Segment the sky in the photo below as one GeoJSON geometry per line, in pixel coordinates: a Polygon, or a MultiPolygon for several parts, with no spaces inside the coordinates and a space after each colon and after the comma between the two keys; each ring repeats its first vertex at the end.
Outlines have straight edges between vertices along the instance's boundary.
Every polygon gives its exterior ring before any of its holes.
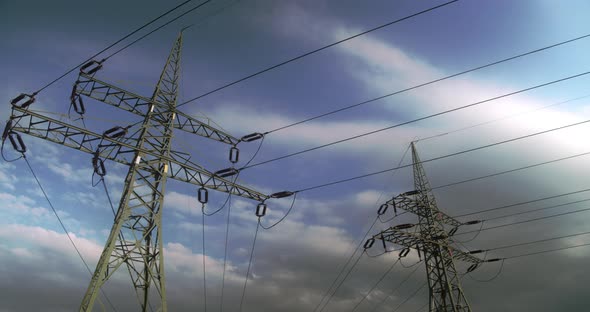
{"type": "MultiPolygon", "coordinates": [[[[237,137],[266,131],[456,73],[590,33],[587,0],[460,1],[355,38],[300,59],[181,106],[181,111],[210,121],[237,137]]],[[[184,102],[260,70],[366,30],[443,3],[439,1],[329,1],[214,0],[109,59],[95,77],[150,97],[175,38],[183,27],[193,25],[184,32],[179,102],[184,102]]],[[[588,125],[583,124],[423,164],[440,210],[453,216],[574,192],[578,193],[458,218],[485,220],[482,231],[455,237],[463,250],[486,249],[587,232],[589,218],[588,189],[588,156],[583,155],[540,166],[444,187],[448,184],[589,152],[588,125]]],[[[399,127],[246,169],[240,175],[239,182],[266,194],[299,190],[411,163],[407,145],[414,139],[422,161],[590,119],[590,74],[581,76],[399,127]]],[[[259,229],[242,311],[314,311],[367,230],[371,235],[399,223],[418,222],[409,215],[372,226],[379,205],[395,195],[413,189],[412,167],[298,193],[289,217],[270,230],[259,229]]],[[[402,93],[268,134],[253,164],[589,71],[589,37],[402,93]]],[[[11,113],[9,101],[22,92],[33,92],[98,51],[181,1],[105,1],[87,6],[74,1],[0,1],[1,68],[0,83],[0,116],[6,121],[11,113]]],[[[0,163],[0,311],[68,311],[77,310],[90,278],[23,159],[0,163]]],[[[587,267],[590,249],[582,247],[488,263],[462,279],[463,290],[474,311],[578,311],[590,306],[590,299],[580,285],[590,279],[587,267]]],[[[25,135],[26,155],[70,235],[93,270],[114,220],[104,189],[92,186],[91,155],[25,135]]],[[[169,180],[162,214],[169,311],[204,311],[202,217],[195,186],[169,180]]],[[[238,311],[257,222],[254,201],[232,196],[231,206],[204,220],[208,311],[238,311]],[[231,210],[224,296],[221,292],[227,213],[231,210]]],[[[429,293],[419,287],[427,280],[423,264],[413,252],[392,268],[375,289],[360,301],[397,260],[397,252],[373,258],[363,254],[322,311],[354,311],[385,311],[419,311],[427,302],[429,293]]],[[[230,167],[227,145],[176,130],[172,148],[190,153],[193,161],[212,171],[230,167]]],[[[76,71],[37,95],[32,109],[82,127],[82,120],[68,119],[69,98],[76,71]]],[[[85,127],[99,133],[112,127],[136,122],[138,117],[86,98],[85,127]]],[[[128,275],[120,273],[103,287],[118,311],[136,310],[137,305],[128,275]]],[[[569,238],[496,250],[486,257],[510,257],[590,242],[587,234],[569,238]]],[[[116,204],[119,200],[127,167],[107,161],[105,183],[116,204]]],[[[291,198],[267,201],[269,212],[261,221],[266,226],[278,221],[291,205],[291,198]]],[[[242,166],[254,155],[259,142],[240,144],[242,166]]],[[[219,208],[226,195],[210,191],[209,212],[219,208]]],[[[4,150],[8,158],[18,157],[7,143],[4,150]]],[[[479,229],[473,226],[459,229],[458,234],[479,229]]],[[[373,256],[383,251],[375,246],[367,252],[373,256]]],[[[465,272],[468,264],[457,262],[458,271],[465,272]]]]}

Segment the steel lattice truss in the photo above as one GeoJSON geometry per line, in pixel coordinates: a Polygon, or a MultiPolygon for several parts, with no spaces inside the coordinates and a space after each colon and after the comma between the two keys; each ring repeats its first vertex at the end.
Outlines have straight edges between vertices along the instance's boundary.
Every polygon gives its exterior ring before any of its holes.
{"type": "Polygon", "coordinates": [[[387,206],[413,213],[418,217],[418,227],[415,232],[408,231],[413,225],[400,225],[391,227],[373,236],[373,240],[378,239],[408,248],[414,248],[422,252],[425,261],[429,292],[429,312],[457,312],[472,311],[465,297],[455,265],[455,259],[471,263],[473,268],[485,261],[473,256],[473,252],[465,252],[453,246],[452,236],[456,230],[462,223],[441,212],[438,208],[414,143],[411,144],[413,162],[414,184],[415,190],[398,195],[385,203],[387,206]],[[445,230],[445,225],[452,227],[450,231],[445,230]]]}
{"type": "Polygon", "coordinates": [[[167,311],[165,280],[163,265],[163,247],[161,237],[161,215],[167,178],[174,179],[206,188],[220,191],[262,202],[269,196],[235,183],[192,162],[188,153],[171,149],[174,128],[234,146],[241,140],[210,125],[208,121],[199,120],[176,110],[182,43],[182,32],[175,42],[151,98],[143,97],[95,78],[94,74],[102,67],[102,63],[93,61],[82,67],[71,94],[72,104],[78,113],[84,113],[82,96],[91,98],[143,117],[143,121],[138,125],[131,127],[115,127],[100,134],[32,111],[27,108],[35,101],[33,96],[22,95],[13,100],[12,114],[2,139],[18,132],[30,135],[93,155],[95,173],[105,169],[103,160],[110,160],[129,166],[122,195],[116,215],[114,224],[80,307],[80,311],[91,311],[102,286],[123,265],[127,268],[137,295],[141,311],[167,311]]]}

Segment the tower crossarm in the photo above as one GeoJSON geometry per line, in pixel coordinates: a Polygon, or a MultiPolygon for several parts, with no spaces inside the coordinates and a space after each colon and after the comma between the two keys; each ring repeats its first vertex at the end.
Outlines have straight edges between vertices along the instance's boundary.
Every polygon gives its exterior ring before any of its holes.
{"type": "MultiPolygon", "coordinates": [[[[74,87],[72,97],[76,94],[85,96],[133,113],[142,117],[146,115],[152,100],[108,83],[81,72],[77,81],[74,87]]],[[[231,145],[236,145],[240,140],[227,133],[210,125],[210,120],[207,118],[198,119],[180,111],[176,111],[173,124],[174,128],[231,145]]],[[[155,102],[154,104],[160,106],[165,106],[165,104],[155,102]]]]}
{"type": "Polygon", "coordinates": [[[484,262],[484,261],[467,252],[458,249],[446,243],[446,237],[442,237],[439,239],[426,238],[419,234],[410,232],[392,227],[373,236],[373,239],[378,239],[408,248],[415,248],[424,250],[426,246],[439,246],[447,249],[453,258],[462,261],[476,264],[484,262]]]}
{"type": "Polygon", "coordinates": [[[257,201],[263,201],[270,197],[259,192],[218,176],[191,161],[187,154],[179,151],[171,150],[170,156],[162,156],[149,149],[135,147],[135,138],[114,138],[93,132],[35,112],[15,106],[12,110],[12,114],[10,118],[12,122],[11,130],[33,136],[91,154],[95,153],[97,147],[99,147],[99,157],[117,162],[122,164],[129,165],[136,161],[135,157],[136,151],[152,158],[160,158],[166,162],[168,167],[168,177],[173,179],[251,199],[257,201]]]}
{"type": "Polygon", "coordinates": [[[437,209],[433,209],[432,207],[424,206],[422,202],[416,199],[415,195],[416,191],[411,191],[409,192],[403,193],[396,196],[386,202],[387,205],[393,207],[395,210],[400,209],[414,214],[423,217],[428,217],[431,215],[438,221],[445,224],[455,227],[462,225],[462,223],[455,219],[442,212],[437,209]]]}

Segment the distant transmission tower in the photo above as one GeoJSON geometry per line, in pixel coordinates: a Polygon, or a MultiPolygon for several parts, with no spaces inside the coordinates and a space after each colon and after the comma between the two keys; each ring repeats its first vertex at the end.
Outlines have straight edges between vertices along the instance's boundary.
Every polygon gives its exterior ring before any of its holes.
{"type": "Polygon", "coordinates": [[[479,223],[479,221],[472,221],[463,223],[439,211],[414,143],[411,144],[413,162],[414,190],[397,195],[379,207],[378,215],[382,215],[391,206],[397,215],[397,209],[401,209],[414,214],[418,217],[417,231],[411,231],[415,224],[401,224],[385,230],[375,235],[365,243],[365,248],[370,248],[377,238],[382,240],[385,248],[385,242],[389,242],[405,247],[399,257],[407,255],[411,248],[417,249],[419,254],[423,254],[426,267],[427,278],[429,289],[429,312],[461,312],[472,311],[462,289],[459,275],[455,266],[455,259],[472,263],[467,272],[473,271],[481,262],[491,262],[497,259],[484,261],[472,255],[483,251],[464,252],[452,246],[453,242],[452,237],[461,225],[469,225],[479,223]],[[445,225],[452,227],[449,231],[445,230],[445,225]]]}
{"type": "Polygon", "coordinates": [[[123,264],[127,267],[142,311],[167,311],[161,216],[167,177],[199,186],[198,198],[201,203],[207,202],[207,189],[212,189],[263,202],[270,197],[256,191],[232,182],[226,178],[238,173],[237,169],[229,168],[213,173],[190,161],[189,154],[171,149],[173,129],[178,129],[230,145],[230,161],[237,162],[239,152],[236,146],[241,141],[249,142],[262,137],[257,133],[238,139],[195,118],[176,110],[181,55],[182,31],[173,46],[151,98],[143,97],[95,78],[94,74],[103,66],[102,62],[92,61],[81,67],[80,74],[71,94],[72,108],[81,116],[85,111],[82,95],[127,111],[143,118],[139,126],[114,127],[101,134],[36,113],[28,109],[35,99],[33,95],[22,94],[11,101],[12,113],[3,135],[3,140],[8,139],[17,151],[24,153],[27,149],[17,132],[26,134],[92,154],[95,173],[101,176],[106,174],[104,160],[111,160],[129,166],[113,227],[81,304],[80,311],[91,311],[102,286],[123,264]]]}

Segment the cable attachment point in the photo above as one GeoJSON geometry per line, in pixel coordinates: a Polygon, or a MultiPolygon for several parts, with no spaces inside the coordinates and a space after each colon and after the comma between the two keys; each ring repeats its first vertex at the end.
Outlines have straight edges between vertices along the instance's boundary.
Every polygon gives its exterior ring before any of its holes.
{"type": "Polygon", "coordinates": [[[21,93],[21,94],[10,101],[10,102],[12,106],[25,109],[26,108],[35,102],[35,98],[33,97],[37,94],[35,92],[31,95],[23,93],[21,93]]]}
{"type": "Polygon", "coordinates": [[[375,239],[373,238],[369,238],[365,243],[363,247],[364,249],[368,249],[372,247],[375,242],[375,239]]]}
{"type": "Polygon", "coordinates": [[[103,67],[103,64],[101,64],[105,61],[104,59],[100,61],[101,62],[94,60],[90,61],[83,65],[80,69],[80,73],[83,74],[87,75],[91,75],[95,73],[103,67]]]}
{"type": "Polygon", "coordinates": [[[85,109],[83,101],[81,96],[76,92],[79,81],[75,81],[77,82],[73,86],[70,98],[71,104],[71,108],[72,106],[77,114],[82,115],[85,113],[85,109]]]}
{"type": "Polygon", "coordinates": [[[198,189],[198,201],[202,204],[206,204],[208,201],[208,191],[206,188],[202,187],[198,189]]]}
{"type": "Polygon", "coordinates": [[[379,208],[377,212],[377,213],[379,216],[384,215],[388,208],[388,205],[386,204],[382,204],[379,208]]]}
{"type": "Polygon", "coordinates": [[[94,173],[103,178],[106,174],[106,169],[104,163],[104,162],[99,156],[99,152],[97,149],[93,155],[92,163],[94,171],[94,173]]]}
{"type": "Polygon", "coordinates": [[[399,254],[399,258],[403,258],[407,256],[409,254],[410,250],[410,248],[405,248],[401,250],[399,254]]]}
{"type": "Polygon", "coordinates": [[[288,191],[282,191],[270,195],[270,198],[283,198],[291,196],[295,193],[294,192],[288,191]]]}
{"type": "Polygon", "coordinates": [[[225,168],[227,169],[222,169],[215,172],[214,173],[213,175],[216,176],[223,178],[229,177],[235,175],[239,173],[239,170],[235,168],[225,168]]]}
{"type": "Polygon", "coordinates": [[[473,271],[479,267],[479,263],[474,263],[476,264],[471,264],[473,265],[469,266],[466,272],[467,273],[473,272],[473,271]]]}
{"type": "Polygon", "coordinates": [[[229,160],[230,162],[235,164],[236,163],[239,161],[239,155],[240,153],[239,149],[235,146],[234,146],[230,149],[229,156],[229,160]]]}
{"type": "Polygon", "coordinates": [[[117,126],[105,131],[102,135],[110,138],[113,139],[121,137],[127,134],[128,127],[125,127],[117,126]]]}
{"type": "Polygon", "coordinates": [[[256,216],[260,218],[261,217],[265,216],[267,209],[267,205],[263,202],[262,202],[258,204],[256,208],[256,213],[255,211],[256,216]]]}
{"type": "Polygon", "coordinates": [[[249,134],[244,136],[239,140],[242,142],[251,142],[257,140],[258,140],[264,137],[264,134],[256,132],[256,133],[249,134]]]}
{"type": "Polygon", "coordinates": [[[8,136],[9,141],[10,139],[11,144],[16,151],[21,153],[23,154],[27,151],[26,146],[23,141],[21,137],[18,133],[11,131],[9,131],[8,136]]]}
{"type": "Polygon", "coordinates": [[[473,250],[468,252],[470,254],[477,254],[485,252],[487,250],[473,250]]]}

